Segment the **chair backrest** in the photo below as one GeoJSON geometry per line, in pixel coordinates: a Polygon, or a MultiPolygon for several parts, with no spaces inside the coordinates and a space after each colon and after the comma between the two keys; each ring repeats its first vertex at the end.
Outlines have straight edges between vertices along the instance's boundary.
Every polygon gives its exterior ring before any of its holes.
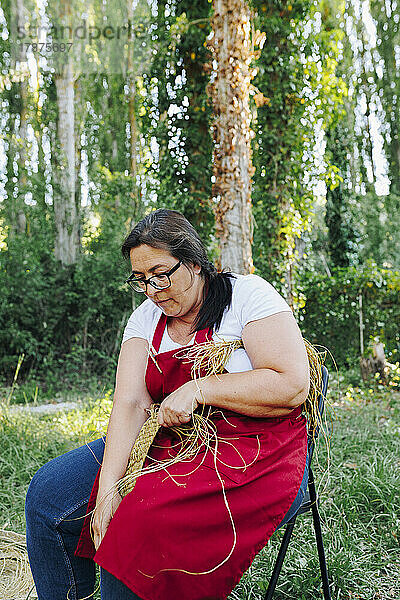
{"type": "MultiPolygon", "coordinates": [[[[321,423],[323,416],[326,396],[327,392],[329,375],[326,367],[322,365],[322,385],[320,393],[318,399],[318,407],[319,419],[321,423]]],[[[308,438],[308,448],[309,460],[311,464],[311,461],[315,444],[315,440],[317,439],[319,432],[319,425],[313,431],[309,433],[308,438]]]]}

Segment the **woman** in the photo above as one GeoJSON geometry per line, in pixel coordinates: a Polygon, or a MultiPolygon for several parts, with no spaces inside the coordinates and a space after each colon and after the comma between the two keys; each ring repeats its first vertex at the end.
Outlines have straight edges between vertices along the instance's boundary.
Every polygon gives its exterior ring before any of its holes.
{"type": "Polygon", "coordinates": [[[280,523],[287,520],[302,500],[306,481],[306,425],[300,409],[308,394],[309,379],[308,360],[302,337],[288,305],[269,284],[257,276],[216,273],[194,228],[179,212],[159,209],[140,221],[123,243],[123,255],[130,258],[133,270],[128,283],[148,297],[132,314],[125,329],[116,376],[114,401],[103,455],[102,440],[56,458],[37,472],[28,491],[26,504],[28,553],[40,600],[78,599],[93,593],[94,561],[101,566],[102,600],[157,599],[212,600],[226,597],[280,523]],[[174,458],[180,447],[175,427],[191,422],[193,410],[212,411],[210,416],[216,435],[208,447],[199,447],[192,458],[139,477],[133,491],[124,497],[108,493],[124,475],[132,446],[153,402],[161,403],[157,418],[161,427],[146,463],[174,458]],[[222,375],[205,375],[193,382],[190,362],[182,358],[182,350],[203,342],[241,339],[244,347],[235,349],[222,375]],[[93,542],[90,535],[90,514],[93,510],[93,542]],[[80,518],[87,512],[84,524],[80,518]]]}

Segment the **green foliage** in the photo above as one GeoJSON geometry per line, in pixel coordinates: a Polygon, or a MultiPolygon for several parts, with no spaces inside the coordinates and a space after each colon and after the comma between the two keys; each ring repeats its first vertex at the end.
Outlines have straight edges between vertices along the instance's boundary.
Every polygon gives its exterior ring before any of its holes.
{"type": "Polygon", "coordinates": [[[300,121],[305,109],[305,101],[302,95],[304,80],[303,68],[298,55],[306,49],[300,33],[300,24],[310,7],[309,0],[301,0],[284,6],[281,2],[265,2],[258,0],[252,3],[257,11],[256,26],[266,34],[266,40],[257,63],[258,73],[253,83],[266,99],[264,104],[258,108],[253,147],[253,163],[256,170],[253,179],[253,211],[255,219],[254,243],[255,249],[253,260],[257,269],[276,285],[281,288],[280,278],[296,235],[302,227],[304,214],[309,208],[310,198],[301,187],[299,176],[302,165],[303,144],[300,121]]]}
{"type": "Polygon", "coordinates": [[[210,205],[212,144],[210,129],[211,110],[206,92],[208,73],[205,66],[209,56],[204,44],[210,31],[209,18],[211,5],[207,0],[189,1],[164,0],[158,4],[155,45],[157,51],[150,72],[143,77],[144,87],[143,115],[141,119],[143,134],[148,138],[154,137],[158,146],[158,157],[154,156],[149,175],[152,179],[149,184],[157,195],[157,207],[169,207],[180,211],[190,220],[206,243],[214,227],[213,211],[210,205]]]}
{"type": "Polygon", "coordinates": [[[331,267],[348,267],[354,252],[355,233],[350,211],[349,200],[351,193],[345,179],[347,175],[347,156],[349,144],[349,133],[342,119],[326,131],[327,144],[326,149],[334,176],[327,187],[325,221],[328,228],[328,244],[329,262],[331,267]]]}
{"type": "Polygon", "coordinates": [[[24,352],[25,358],[21,371],[22,377],[35,374],[48,381],[51,373],[52,383],[60,389],[72,379],[76,382],[87,372],[102,374],[111,366],[115,367],[116,353],[120,340],[122,319],[126,320],[129,313],[129,298],[121,287],[126,271],[121,263],[114,261],[114,269],[110,269],[109,262],[90,255],[82,258],[76,266],[61,270],[52,255],[46,256],[46,261],[40,262],[33,256],[27,256],[23,249],[14,244],[8,253],[2,253],[1,285],[4,290],[1,301],[0,368],[2,376],[7,380],[11,379],[19,356],[24,352]]]}
{"type": "Polygon", "coordinates": [[[400,336],[398,326],[400,319],[400,272],[386,269],[380,269],[373,263],[369,263],[360,268],[337,269],[332,273],[332,277],[315,273],[304,274],[300,288],[306,300],[304,306],[299,309],[299,320],[303,335],[313,343],[322,345],[328,348],[339,366],[357,365],[360,354],[359,311],[359,294],[362,294],[362,304],[365,346],[370,338],[377,336],[385,343],[387,356],[390,362],[399,361],[400,345],[400,336]]]}
{"type": "Polygon", "coordinates": [[[327,128],[342,110],[341,104],[346,93],[346,85],[336,72],[340,54],[339,43],[344,36],[332,15],[335,9],[324,2],[312,3],[308,0],[300,0],[288,3],[254,0],[253,4],[257,11],[256,23],[258,28],[266,33],[266,40],[257,63],[259,71],[253,83],[266,100],[257,110],[255,136],[253,145],[255,173],[253,191],[253,204],[256,227],[254,233],[255,249],[253,259],[257,269],[280,289],[284,289],[284,283],[293,278],[296,262],[300,259],[299,250],[306,233],[310,228],[315,199],[310,184],[310,177],[315,171],[314,146],[316,142],[316,122],[327,128]]]}
{"type": "MultiPolygon", "coordinates": [[[[213,206],[211,202],[212,146],[211,130],[213,114],[205,91],[212,69],[206,47],[212,4],[209,0],[160,0],[153,14],[152,33],[148,40],[153,46],[152,66],[136,78],[132,96],[128,74],[96,73],[78,77],[75,83],[75,123],[77,204],[81,204],[81,182],[88,197],[81,206],[80,257],[75,267],[64,269],[54,260],[55,227],[52,202],[57,141],[57,93],[53,73],[41,67],[38,90],[30,88],[24,108],[20,82],[10,62],[10,38],[0,38],[1,123],[6,161],[1,177],[5,195],[0,206],[0,339],[0,376],[9,383],[20,355],[25,354],[15,396],[18,403],[33,400],[41,378],[46,380],[47,390],[40,389],[41,398],[66,386],[112,376],[124,324],[137,299],[127,294],[122,283],[130,267],[120,259],[120,244],[133,223],[154,207],[165,206],[183,211],[199,232],[212,254],[215,250],[213,206]],[[132,175],[129,129],[132,103],[138,132],[136,180],[132,175]],[[19,139],[19,117],[25,107],[30,139],[19,139]],[[19,151],[24,143],[30,159],[22,162],[19,151]],[[21,210],[26,218],[26,227],[17,221],[21,210]]],[[[373,149],[367,128],[374,96],[379,90],[384,120],[392,133],[396,133],[398,105],[390,116],[388,111],[399,83],[393,75],[394,89],[387,78],[393,72],[392,47],[398,36],[398,25],[375,1],[370,3],[381,43],[373,50],[382,58],[383,78],[369,82],[368,45],[359,14],[356,19],[352,5],[338,0],[252,0],[255,29],[266,32],[266,40],[258,58],[252,107],[254,119],[253,162],[256,169],[252,194],[254,221],[253,258],[257,271],[284,293],[290,290],[300,309],[306,331],[317,331],[317,343],[323,338],[341,363],[352,362],[358,353],[357,288],[366,289],[366,335],[383,335],[389,350],[396,350],[394,289],[382,285],[374,298],[368,283],[373,268],[366,264],[371,257],[380,268],[400,269],[399,195],[379,197],[367,183],[365,162],[373,149]],[[364,46],[358,60],[363,69],[359,81],[354,79],[354,51],[342,25],[355,18],[350,34],[364,46]],[[326,205],[322,200],[314,224],[311,217],[317,203],[312,186],[316,178],[324,178],[327,188],[326,205]],[[323,130],[328,145],[316,163],[317,132],[323,130]],[[365,95],[367,112],[355,119],[355,99],[365,95]],[[339,286],[349,279],[352,290],[343,295],[339,286]],[[333,278],[327,278],[322,266],[333,269],[333,278]],[[331,301],[334,313],[326,312],[327,300],[331,301]],[[353,151],[358,142],[358,159],[353,151]]],[[[396,176],[395,160],[398,136],[384,137],[384,146],[393,182],[396,176]]],[[[2,4],[7,23],[12,16],[10,0],[2,4]]]]}
{"type": "Polygon", "coordinates": [[[130,178],[120,173],[112,174],[104,168],[97,175],[96,183],[101,191],[93,204],[91,217],[85,220],[82,241],[82,253],[77,265],[62,269],[54,257],[51,219],[37,222],[36,217],[43,214],[37,210],[31,226],[31,237],[19,236],[8,242],[7,248],[0,253],[0,285],[3,292],[0,301],[0,374],[7,380],[11,379],[19,357],[23,352],[25,356],[21,372],[22,379],[28,375],[44,378],[53,391],[77,382],[89,374],[110,376],[114,370],[123,328],[135,302],[123,284],[129,272],[129,267],[122,259],[120,247],[131,222],[126,223],[126,216],[129,212],[131,183],[130,178]]]}
{"type": "Polygon", "coordinates": [[[379,266],[391,268],[396,270],[400,269],[400,196],[391,193],[386,196],[378,196],[373,189],[369,189],[365,195],[354,195],[348,209],[350,213],[350,219],[357,224],[358,243],[357,248],[358,260],[363,263],[370,259],[374,260],[379,266]]]}
{"type": "Polygon", "coordinates": [[[122,173],[129,168],[129,151],[126,136],[126,124],[128,120],[128,101],[125,89],[126,82],[123,74],[114,74],[101,73],[94,75],[86,75],[84,91],[87,107],[86,114],[80,117],[85,125],[85,135],[86,139],[85,146],[88,150],[88,171],[90,177],[95,177],[99,163],[107,169],[112,172],[117,171],[122,173]]]}

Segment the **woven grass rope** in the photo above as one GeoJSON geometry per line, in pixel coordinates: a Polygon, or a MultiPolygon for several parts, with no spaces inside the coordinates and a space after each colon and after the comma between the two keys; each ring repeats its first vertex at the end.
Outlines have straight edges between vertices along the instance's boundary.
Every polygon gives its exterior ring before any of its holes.
{"type": "MultiPolygon", "coordinates": [[[[222,373],[233,351],[238,348],[244,348],[242,340],[234,340],[230,342],[208,342],[194,346],[186,350],[176,353],[175,356],[188,360],[192,363],[192,379],[196,380],[201,377],[201,372],[205,373],[205,376],[222,373]]],[[[318,399],[322,391],[322,369],[326,356],[326,350],[320,351],[307,340],[303,339],[307,353],[310,370],[310,388],[309,393],[303,406],[303,411],[307,419],[309,431],[314,431],[322,425],[318,409],[318,399]]]]}
{"type": "Polygon", "coordinates": [[[26,546],[26,540],[24,535],[5,529],[0,529],[0,600],[26,600],[29,596],[32,600],[38,596],[34,592],[34,584],[29,564],[26,546]]]}
{"type": "Polygon", "coordinates": [[[153,404],[149,410],[149,416],[144,425],[141,429],[132,449],[128,462],[125,476],[118,485],[118,490],[122,498],[128,493],[132,491],[136,482],[136,477],[131,477],[134,475],[142,471],[143,465],[152,444],[160,426],[157,419],[158,413],[158,406],[153,404]]]}
{"type": "Polygon", "coordinates": [[[318,350],[318,348],[312,345],[309,341],[304,339],[304,341],[308,357],[310,372],[310,388],[309,393],[303,406],[303,411],[307,419],[309,434],[314,435],[317,429],[320,428],[324,430],[322,421],[318,408],[318,400],[323,391],[322,367],[325,361],[327,352],[325,349],[318,350]]]}

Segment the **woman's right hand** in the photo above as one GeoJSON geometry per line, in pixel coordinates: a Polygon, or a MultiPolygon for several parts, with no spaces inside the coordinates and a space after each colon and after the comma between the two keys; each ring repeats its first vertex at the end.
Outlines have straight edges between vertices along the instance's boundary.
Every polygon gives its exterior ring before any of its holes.
{"type": "Polygon", "coordinates": [[[103,538],[107,530],[111,520],[117,509],[122,499],[119,493],[115,491],[114,495],[108,494],[103,498],[99,492],[98,497],[98,501],[96,504],[92,522],[93,540],[96,551],[100,545],[103,538]]]}

